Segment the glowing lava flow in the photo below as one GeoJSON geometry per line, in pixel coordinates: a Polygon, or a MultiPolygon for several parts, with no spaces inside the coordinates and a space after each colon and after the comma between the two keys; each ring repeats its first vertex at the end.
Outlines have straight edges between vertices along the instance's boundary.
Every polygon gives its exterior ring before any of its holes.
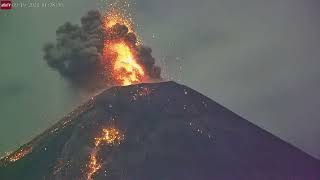
{"type": "Polygon", "coordinates": [[[95,146],[93,150],[90,155],[89,162],[87,166],[89,169],[87,175],[87,180],[92,180],[92,176],[102,167],[102,165],[98,160],[97,156],[98,152],[103,144],[105,144],[111,146],[118,144],[122,143],[121,142],[124,138],[124,136],[118,129],[109,127],[111,128],[102,129],[102,136],[95,138],[95,142],[94,144],[95,146]]]}
{"type": "Polygon", "coordinates": [[[87,176],[87,180],[91,180],[93,175],[101,168],[101,164],[98,163],[97,159],[96,155],[97,157],[97,151],[96,148],[90,155],[89,165],[88,163],[89,170],[87,176]]]}

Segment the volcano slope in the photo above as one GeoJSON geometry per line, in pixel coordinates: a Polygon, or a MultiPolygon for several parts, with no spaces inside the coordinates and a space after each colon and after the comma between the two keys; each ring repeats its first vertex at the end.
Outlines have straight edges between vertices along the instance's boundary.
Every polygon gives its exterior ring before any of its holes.
{"type": "Polygon", "coordinates": [[[60,179],[64,180],[83,179],[142,180],[284,180],[320,180],[320,162],[292,146],[242,118],[206,97],[187,87],[173,82],[133,85],[124,87],[114,87],[103,92],[72,112],[52,127],[10,155],[1,160],[0,180],[28,179],[32,180],[43,179],[60,179]]]}

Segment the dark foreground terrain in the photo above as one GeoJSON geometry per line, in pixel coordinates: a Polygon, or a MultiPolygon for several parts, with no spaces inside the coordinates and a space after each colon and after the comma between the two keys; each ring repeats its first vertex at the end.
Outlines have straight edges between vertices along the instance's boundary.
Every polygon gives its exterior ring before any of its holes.
{"type": "Polygon", "coordinates": [[[114,87],[103,92],[72,112],[52,127],[10,155],[0,161],[0,180],[27,180],[50,179],[68,180],[89,179],[124,180],[320,180],[320,164],[317,160],[249,122],[213,101],[189,88],[172,82],[150,84],[142,84],[123,87],[114,87]]]}

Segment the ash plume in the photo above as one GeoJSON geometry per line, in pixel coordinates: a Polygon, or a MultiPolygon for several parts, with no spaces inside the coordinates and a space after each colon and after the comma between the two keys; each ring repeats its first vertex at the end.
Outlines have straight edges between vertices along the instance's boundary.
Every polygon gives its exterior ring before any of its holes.
{"type": "Polygon", "coordinates": [[[111,75],[111,69],[110,71],[102,64],[103,56],[104,43],[109,40],[123,40],[135,50],[138,63],[145,69],[147,79],[161,79],[161,68],[155,65],[155,59],[151,56],[152,49],[139,44],[138,46],[136,34],[130,32],[125,25],[116,24],[112,28],[105,30],[103,26],[103,18],[98,11],[89,11],[85,16],[81,18],[81,25],[75,25],[67,22],[56,29],[56,42],[45,44],[43,48],[44,54],[44,59],[51,68],[55,70],[75,87],[88,90],[97,89],[112,85],[116,85],[111,75]]]}

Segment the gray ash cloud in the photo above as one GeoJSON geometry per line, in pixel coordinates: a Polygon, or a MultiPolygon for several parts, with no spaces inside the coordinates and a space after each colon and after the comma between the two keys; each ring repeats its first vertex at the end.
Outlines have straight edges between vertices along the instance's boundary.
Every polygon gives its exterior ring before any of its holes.
{"type": "Polygon", "coordinates": [[[108,40],[123,40],[136,50],[137,62],[142,65],[145,70],[146,74],[149,79],[161,79],[161,68],[155,65],[155,60],[152,56],[152,52],[151,48],[141,45],[137,45],[137,38],[135,34],[129,32],[127,27],[124,25],[117,24],[106,31],[103,27],[103,18],[98,11],[89,11],[85,16],[81,18],[81,25],[75,25],[67,22],[56,29],[56,42],[45,44],[43,48],[44,52],[44,59],[51,68],[55,70],[75,87],[87,89],[94,89],[115,84],[108,68],[102,64],[102,61],[108,62],[108,60],[103,60],[103,56],[104,42],[108,40]]]}

